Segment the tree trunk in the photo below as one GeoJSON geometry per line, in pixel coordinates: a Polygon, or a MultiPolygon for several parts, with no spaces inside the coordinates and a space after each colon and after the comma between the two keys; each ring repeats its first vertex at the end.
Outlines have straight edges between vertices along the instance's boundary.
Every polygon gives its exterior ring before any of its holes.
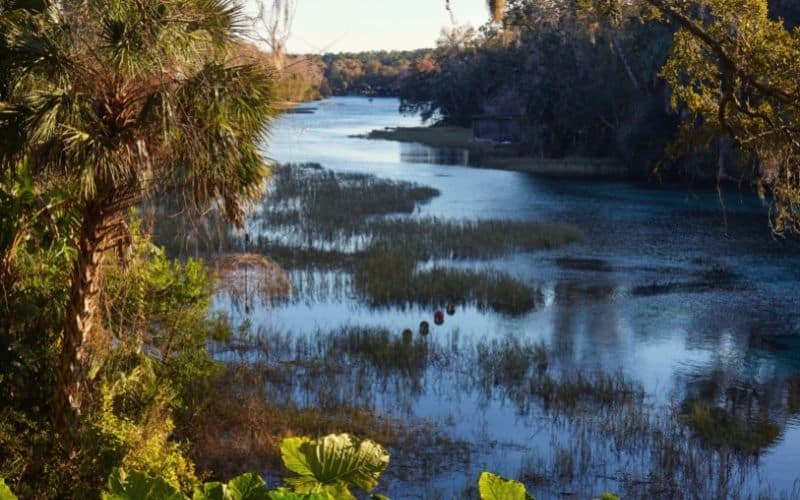
{"type": "Polygon", "coordinates": [[[610,38],[613,50],[617,53],[622,63],[626,73],[629,79],[633,85],[635,90],[639,91],[639,83],[626,55],[623,47],[619,40],[616,30],[611,29],[610,34],[610,38]]]}
{"type": "Polygon", "coordinates": [[[56,386],[52,410],[52,418],[54,429],[69,446],[69,442],[76,437],[78,429],[78,418],[85,407],[89,348],[98,320],[102,267],[106,253],[124,226],[124,221],[118,212],[104,212],[102,207],[87,207],[84,213],[83,223],[77,244],[77,254],[72,272],[70,296],[65,319],[60,356],[57,368],[56,386]]]}

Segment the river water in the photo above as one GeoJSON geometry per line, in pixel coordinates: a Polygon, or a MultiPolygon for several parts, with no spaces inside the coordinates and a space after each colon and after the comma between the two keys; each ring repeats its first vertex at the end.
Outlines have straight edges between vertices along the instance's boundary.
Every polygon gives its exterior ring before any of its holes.
{"type": "MultiPolygon", "coordinates": [[[[498,268],[535,285],[543,297],[535,311],[516,317],[468,307],[452,317],[430,337],[441,345],[513,338],[551,345],[561,366],[624,374],[643,386],[648,407],[678,406],[690,395],[702,394],[730,413],[756,421],[767,420],[777,425],[778,436],[749,456],[725,486],[709,487],[706,494],[722,497],[795,494],[800,468],[800,258],[797,243],[774,238],[769,231],[765,207],[744,190],[727,189],[721,201],[715,192],[693,187],[655,188],[624,182],[552,179],[529,174],[467,166],[465,153],[436,151],[426,146],[349,137],[383,127],[417,125],[417,118],[399,115],[396,99],[334,98],[314,103],[315,113],[283,115],[274,128],[266,154],[278,162],[315,162],[334,171],[363,172],[435,187],[442,193],[414,214],[458,218],[505,218],[576,224],[585,233],[585,241],[556,250],[512,255],[487,262],[460,264],[498,268]]],[[[429,368],[411,389],[375,385],[367,401],[381,415],[424,420],[472,450],[468,458],[432,471],[426,481],[390,481],[384,488],[393,498],[456,497],[485,469],[513,477],[535,477],[532,468],[568,476],[568,470],[588,477],[529,485],[538,498],[585,497],[608,490],[645,496],[642,489],[627,489],[623,480],[652,469],[634,450],[622,450],[619,443],[603,441],[603,432],[589,432],[565,419],[536,407],[523,409],[507,392],[487,394],[459,383],[457,370],[429,368]],[[556,450],[586,455],[584,467],[566,463],[556,450]],[[581,448],[575,440],[591,441],[581,448]]],[[[250,311],[250,320],[266,329],[311,335],[345,325],[374,325],[399,330],[412,328],[431,312],[414,307],[373,309],[345,293],[316,294],[306,290],[306,296],[282,305],[250,311]]],[[[704,497],[699,488],[685,497],[704,497]]],[[[735,467],[723,464],[711,472],[735,467]]]]}

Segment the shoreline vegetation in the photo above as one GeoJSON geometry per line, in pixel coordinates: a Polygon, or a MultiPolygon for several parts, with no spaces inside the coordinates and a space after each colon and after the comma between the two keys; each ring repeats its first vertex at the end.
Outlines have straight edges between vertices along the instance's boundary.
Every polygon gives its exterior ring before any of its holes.
{"type": "Polygon", "coordinates": [[[451,126],[436,126],[434,127],[401,127],[373,130],[366,134],[350,136],[356,138],[362,138],[372,140],[386,140],[407,143],[417,143],[440,149],[460,149],[467,150],[469,154],[469,164],[481,167],[526,172],[543,175],[571,177],[596,177],[625,178],[630,176],[629,171],[621,161],[613,158],[598,158],[575,156],[569,156],[562,158],[547,158],[524,155],[520,153],[518,145],[474,141],[471,128],[451,126]]]}

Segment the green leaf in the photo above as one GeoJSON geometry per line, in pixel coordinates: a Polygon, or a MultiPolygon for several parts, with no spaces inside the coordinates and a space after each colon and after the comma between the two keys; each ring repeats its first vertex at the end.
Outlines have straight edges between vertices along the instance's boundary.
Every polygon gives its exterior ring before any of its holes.
{"type": "Polygon", "coordinates": [[[482,500],[533,500],[532,496],[528,494],[523,484],[517,481],[509,480],[497,475],[487,472],[483,472],[480,477],[478,484],[480,496],[482,500]]]}
{"type": "Polygon", "coordinates": [[[107,490],[102,493],[103,500],[186,500],[185,496],[174,487],[160,478],[154,478],[140,472],[133,472],[129,473],[118,467],[112,473],[108,481],[107,490]]]}
{"type": "Polygon", "coordinates": [[[295,492],[300,494],[317,495],[326,500],[356,500],[356,498],[349,489],[349,485],[346,482],[339,480],[328,483],[322,483],[310,476],[299,476],[301,477],[287,478],[284,480],[292,486],[295,492]]]}
{"type": "Polygon", "coordinates": [[[300,476],[286,479],[288,483],[294,486],[295,491],[302,493],[324,493],[328,495],[341,495],[335,498],[351,498],[347,486],[351,484],[365,491],[370,491],[377,485],[379,476],[387,469],[389,461],[389,453],[380,445],[370,440],[359,440],[348,434],[332,434],[317,440],[306,438],[286,438],[281,445],[282,458],[286,467],[300,476]]]}
{"type": "Polygon", "coordinates": [[[2,478],[0,478],[0,500],[17,500],[17,498],[12,492],[9,487],[5,484],[5,480],[2,478]]]}
{"type": "Polygon", "coordinates": [[[320,494],[302,494],[291,491],[285,488],[278,488],[280,489],[269,491],[267,494],[269,500],[328,500],[328,497],[320,494]]]}
{"type": "Polygon", "coordinates": [[[294,437],[283,439],[281,443],[281,451],[282,459],[286,468],[295,473],[302,476],[310,476],[314,474],[308,465],[308,461],[303,451],[308,446],[314,446],[314,441],[306,437],[294,437]]]}
{"type": "Polygon", "coordinates": [[[254,473],[245,473],[233,479],[227,483],[225,500],[267,500],[268,498],[265,488],[265,482],[262,477],[254,473]]]}
{"type": "Polygon", "coordinates": [[[620,497],[617,496],[609,492],[604,492],[599,498],[599,500],[620,500],[620,497]]]}
{"type": "Polygon", "coordinates": [[[265,483],[262,477],[254,473],[247,473],[234,478],[226,484],[218,482],[211,482],[200,485],[195,488],[192,499],[195,500],[269,500],[268,493],[265,488],[265,483]]]}
{"type": "Polygon", "coordinates": [[[211,482],[196,486],[193,493],[192,500],[225,500],[225,489],[223,484],[219,482],[211,482]]]}

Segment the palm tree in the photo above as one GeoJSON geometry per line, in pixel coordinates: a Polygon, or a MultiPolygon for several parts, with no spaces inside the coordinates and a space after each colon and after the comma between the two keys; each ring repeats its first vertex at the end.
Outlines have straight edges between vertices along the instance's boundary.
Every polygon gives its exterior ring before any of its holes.
{"type": "Polygon", "coordinates": [[[111,250],[125,253],[130,238],[126,223],[130,209],[149,197],[170,196],[195,209],[214,207],[233,222],[242,223],[245,203],[260,193],[268,168],[259,150],[273,112],[272,79],[260,66],[232,62],[245,20],[237,2],[229,0],[0,0],[0,181],[24,165],[41,193],[55,188],[71,192],[70,205],[79,215],[69,299],[66,308],[52,417],[56,431],[66,439],[74,435],[76,419],[88,400],[88,369],[93,346],[97,341],[98,293],[102,284],[102,267],[111,250]]]}

